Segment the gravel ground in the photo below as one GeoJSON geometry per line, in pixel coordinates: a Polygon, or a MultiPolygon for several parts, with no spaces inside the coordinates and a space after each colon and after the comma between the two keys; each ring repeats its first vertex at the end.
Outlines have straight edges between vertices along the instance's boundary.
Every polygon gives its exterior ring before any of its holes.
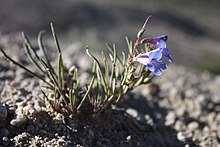
{"type": "MultiPolygon", "coordinates": [[[[152,146],[156,147],[165,146],[203,146],[218,147],[220,143],[220,93],[219,89],[220,85],[220,76],[213,76],[208,73],[202,73],[179,66],[169,66],[162,76],[154,80],[152,84],[141,86],[130,93],[118,107],[111,111],[106,111],[99,115],[89,116],[84,115],[77,117],[73,117],[67,118],[61,114],[52,111],[45,101],[40,91],[40,84],[37,79],[31,77],[23,71],[10,64],[0,56],[0,94],[0,146],[91,146],[132,146],[152,146]]],[[[88,70],[90,61],[84,54],[80,52],[80,45],[77,44],[67,45],[64,54],[67,64],[74,64],[84,71],[81,77],[84,82],[89,75],[88,70]]],[[[23,53],[20,49],[22,44],[19,40],[13,40],[17,34],[1,36],[0,42],[0,46],[25,65],[30,67],[24,59],[23,53]]]]}

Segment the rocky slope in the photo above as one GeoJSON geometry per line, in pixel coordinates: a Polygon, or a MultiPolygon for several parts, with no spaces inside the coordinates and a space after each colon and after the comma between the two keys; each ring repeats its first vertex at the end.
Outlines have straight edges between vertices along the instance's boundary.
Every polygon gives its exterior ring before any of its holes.
{"type": "MultiPolygon", "coordinates": [[[[1,55],[0,58],[0,101],[0,146],[49,146],[53,145],[62,146],[132,146],[211,146],[219,146],[220,142],[220,93],[219,89],[220,85],[220,76],[214,76],[208,73],[202,73],[180,66],[172,65],[165,71],[161,77],[155,79],[152,84],[139,87],[126,96],[123,102],[118,105],[118,107],[111,111],[107,111],[101,114],[92,116],[87,116],[83,115],[79,117],[64,118],[64,116],[51,110],[40,91],[40,85],[39,81],[18,68],[8,63],[1,55]]],[[[66,45],[66,49],[64,53],[65,59],[69,64],[74,64],[84,71],[81,78],[86,81],[86,78],[91,75],[88,73],[90,61],[84,54],[80,52],[80,46],[76,43],[71,45],[66,45]]],[[[22,41],[16,38],[16,34],[6,35],[1,37],[1,47],[13,57],[21,62],[26,66],[31,68],[25,59],[23,50],[21,50],[22,41]]]]}

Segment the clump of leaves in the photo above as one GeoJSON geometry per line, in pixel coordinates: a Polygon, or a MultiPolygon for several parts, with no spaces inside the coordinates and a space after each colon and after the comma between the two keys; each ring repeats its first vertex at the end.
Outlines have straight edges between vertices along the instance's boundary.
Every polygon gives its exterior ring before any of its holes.
{"type": "Polygon", "coordinates": [[[86,85],[81,85],[78,76],[78,69],[73,66],[68,69],[65,65],[63,60],[62,53],[53,24],[51,24],[51,29],[54,40],[56,46],[58,59],[57,64],[57,70],[52,66],[42,41],[43,32],[40,32],[38,38],[38,45],[44,56],[40,57],[24,33],[23,32],[24,44],[24,48],[29,59],[39,70],[40,74],[32,71],[11,58],[1,49],[1,51],[5,57],[13,63],[44,82],[46,87],[51,93],[42,92],[55,111],[62,113],[69,114],[76,114],[80,111],[84,113],[93,113],[100,112],[104,110],[112,108],[115,105],[123,98],[123,96],[136,87],[143,84],[148,84],[155,75],[160,76],[163,70],[167,69],[167,64],[162,61],[163,57],[167,58],[169,62],[173,62],[170,54],[170,50],[166,48],[167,36],[163,35],[158,37],[148,38],[142,38],[145,31],[145,28],[150,17],[148,17],[143,26],[138,33],[136,42],[134,44],[126,38],[129,54],[126,56],[124,52],[119,56],[115,45],[111,46],[107,46],[109,50],[108,56],[101,51],[102,61],[95,57],[87,47],[86,52],[93,62],[91,81],[86,85]]]}

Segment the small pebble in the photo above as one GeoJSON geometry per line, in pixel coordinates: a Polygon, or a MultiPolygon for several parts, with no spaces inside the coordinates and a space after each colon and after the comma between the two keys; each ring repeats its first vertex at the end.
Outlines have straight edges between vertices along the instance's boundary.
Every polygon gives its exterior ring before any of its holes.
{"type": "Polygon", "coordinates": [[[182,132],[178,132],[177,135],[177,139],[180,141],[186,141],[186,134],[182,132]]]}
{"type": "Polygon", "coordinates": [[[61,146],[67,146],[67,142],[61,138],[58,140],[58,145],[61,146]]]}
{"type": "Polygon", "coordinates": [[[20,115],[17,115],[15,119],[14,119],[9,123],[13,126],[14,126],[18,127],[24,125],[27,121],[27,116],[23,114],[18,114],[20,115]]]}
{"type": "Polygon", "coordinates": [[[34,107],[37,112],[41,112],[42,110],[42,109],[38,101],[35,101],[34,106],[34,107]]]}
{"type": "Polygon", "coordinates": [[[59,113],[53,118],[55,122],[55,124],[62,124],[63,122],[63,115],[59,113]]]}
{"type": "Polygon", "coordinates": [[[131,116],[135,118],[136,116],[137,118],[138,114],[137,110],[130,108],[129,107],[126,111],[126,113],[127,113],[131,116]]]}
{"type": "Polygon", "coordinates": [[[2,144],[6,146],[9,144],[9,140],[8,137],[3,137],[2,140],[2,144]]]}
{"type": "Polygon", "coordinates": [[[179,120],[178,119],[175,123],[174,127],[175,129],[180,131],[186,129],[186,127],[185,123],[179,120]]]}
{"type": "Polygon", "coordinates": [[[147,123],[148,124],[152,126],[155,124],[153,124],[153,120],[147,113],[144,117],[147,123]]]}
{"type": "Polygon", "coordinates": [[[199,126],[198,122],[192,121],[194,122],[189,123],[187,127],[189,131],[193,131],[197,129],[199,126]]]}
{"type": "Polygon", "coordinates": [[[131,141],[132,140],[132,136],[130,135],[128,136],[127,136],[126,140],[129,141],[131,141]]]}
{"type": "Polygon", "coordinates": [[[167,115],[165,119],[166,119],[165,125],[166,124],[168,126],[174,124],[176,118],[176,114],[172,111],[170,111],[167,115]]]}
{"type": "Polygon", "coordinates": [[[29,104],[28,105],[23,107],[22,110],[22,112],[17,113],[20,114],[18,113],[23,113],[27,115],[28,115],[30,108],[31,110],[33,106],[29,104]]]}

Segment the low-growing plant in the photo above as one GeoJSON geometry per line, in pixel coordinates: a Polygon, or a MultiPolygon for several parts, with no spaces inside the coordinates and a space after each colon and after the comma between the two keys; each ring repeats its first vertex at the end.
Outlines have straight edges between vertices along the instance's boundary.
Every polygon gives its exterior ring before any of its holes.
{"type": "Polygon", "coordinates": [[[170,51],[166,46],[167,36],[163,35],[158,37],[148,38],[142,38],[147,24],[150,17],[148,17],[143,26],[137,34],[137,38],[134,44],[127,37],[126,39],[128,47],[128,53],[127,57],[123,51],[119,57],[115,45],[107,46],[109,50],[109,54],[107,55],[101,51],[101,61],[92,54],[88,48],[86,50],[87,54],[91,58],[93,62],[91,80],[87,85],[81,85],[78,74],[78,69],[74,66],[68,69],[64,63],[62,53],[53,24],[51,24],[51,29],[54,41],[56,46],[58,59],[57,64],[57,68],[53,67],[45,50],[43,43],[43,32],[40,32],[38,36],[38,46],[44,55],[41,58],[23,32],[24,44],[24,48],[28,57],[32,63],[34,65],[39,69],[39,73],[36,73],[9,57],[1,48],[1,51],[5,57],[13,63],[44,82],[45,84],[43,87],[49,91],[45,92],[42,88],[42,92],[46,99],[51,105],[54,110],[66,114],[77,114],[78,112],[87,113],[93,113],[100,112],[107,109],[111,109],[115,105],[120,102],[124,95],[131,91],[133,89],[141,85],[150,83],[155,76],[160,76],[163,70],[167,69],[167,64],[162,61],[163,57],[167,58],[169,62],[173,63],[171,56],[170,51]]]}

